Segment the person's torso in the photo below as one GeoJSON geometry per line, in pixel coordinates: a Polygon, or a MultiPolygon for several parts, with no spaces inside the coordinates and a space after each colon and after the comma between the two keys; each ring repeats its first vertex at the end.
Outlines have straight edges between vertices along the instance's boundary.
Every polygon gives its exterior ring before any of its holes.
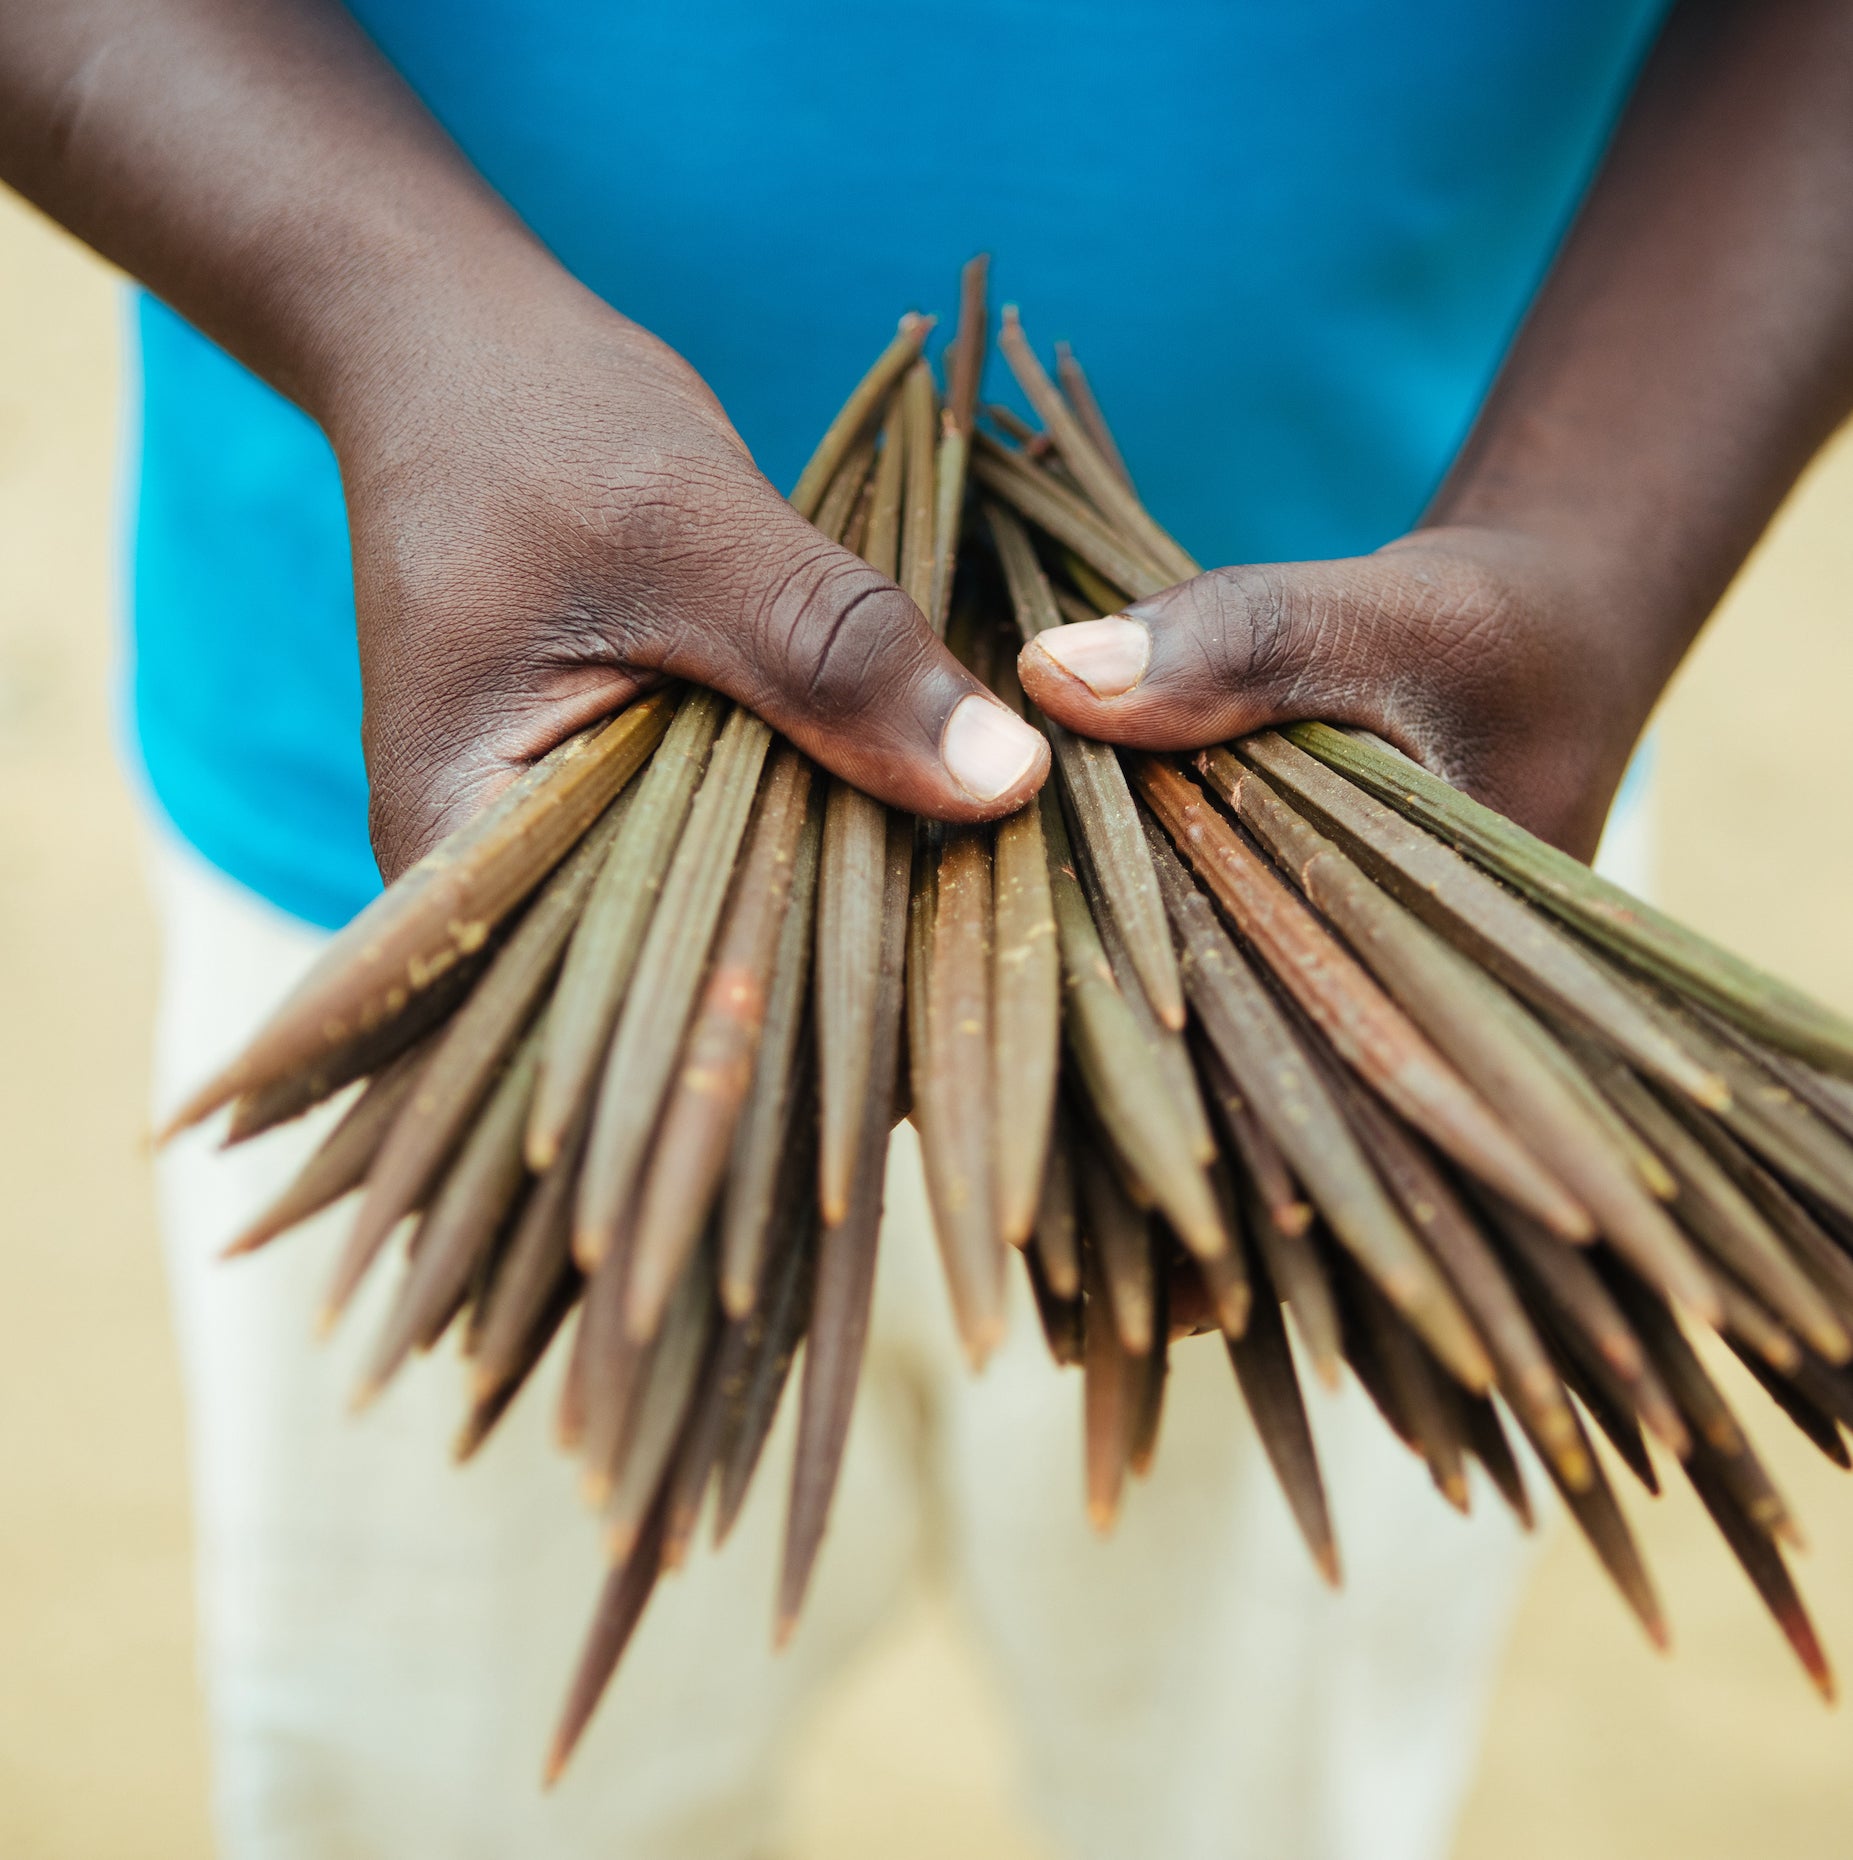
{"type": "MultiPolygon", "coordinates": [[[[1490,7],[1463,0],[1313,0],[1296,7],[1194,0],[1130,7],[1091,0],[964,0],[929,10],[691,0],[671,8],[550,0],[363,0],[353,9],[468,154],[578,277],[687,355],[710,382],[766,473],[783,488],[902,308],[951,309],[961,261],[991,251],[995,297],[1020,302],[1032,339],[1074,343],[1155,513],[1206,561],[1288,559],[1373,548],[1414,520],[1457,446],[1586,181],[1661,10],[1660,0],[1558,0],[1490,7]]],[[[344,525],[335,463],[313,425],[157,304],[143,302],[141,460],[134,570],[136,720],[153,793],[183,834],[225,870],[297,915],[343,922],[373,891],[344,525]]],[[[986,392],[1013,398],[995,367],[986,392]]]]}

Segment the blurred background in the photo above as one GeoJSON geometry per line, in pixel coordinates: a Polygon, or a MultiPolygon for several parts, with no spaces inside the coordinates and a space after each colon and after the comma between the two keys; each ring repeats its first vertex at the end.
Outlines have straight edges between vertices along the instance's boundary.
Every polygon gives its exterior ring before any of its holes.
{"type": "MultiPolygon", "coordinates": [[[[26,1860],[194,1860],[208,1852],[203,1732],[190,1659],[191,1603],[179,1396],[152,1216],[142,1103],[156,955],[141,883],[135,797],[119,763],[112,710],[114,461],[119,415],[119,282],[100,262],[0,192],[0,1053],[0,1853],[26,1860]]],[[[1675,1657],[1654,1657],[1568,1532],[1551,1531],[1504,1663],[1457,1860],[1844,1857],[1853,1827],[1853,1721],[1821,1708],[1682,1484],[1656,1503],[1630,1506],[1674,1623],[1675,1657]]],[[[1802,483],[1665,701],[1658,729],[1658,890],[1675,914],[1853,1012],[1853,729],[1853,435],[1844,435],[1802,483]]],[[[943,1602],[923,1592],[817,1714],[792,1783],[787,1850],[794,1860],[1050,1859],[1016,1806],[1010,1735],[982,1661],[943,1602]]],[[[1798,1572],[1831,1651],[1853,1672],[1853,1484],[1812,1453],[1729,1365],[1724,1367],[1811,1537],[1798,1572]]]]}

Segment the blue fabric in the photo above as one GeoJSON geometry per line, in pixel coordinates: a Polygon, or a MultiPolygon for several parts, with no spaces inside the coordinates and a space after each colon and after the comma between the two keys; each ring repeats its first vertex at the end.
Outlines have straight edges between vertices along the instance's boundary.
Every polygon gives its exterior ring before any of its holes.
{"type": "MultiPolygon", "coordinates": [[[[1253,0],[956,0],[926,10],[792,0],[680,0],[668,7],[595,0],[364,0],[354,10],[476,163],[581,279],[683,351],[712,384],[766,472],[782,486],[904,306],[950,308],[960,261],[990,249],[995,295],[1021,301],[1033,339],[1076,344],[1150,504],[1197,556],[1214,561],[1311,557],[1370,549],[1414,520],[1457,446],[1585,184],[1661,12],[1660,0],[1303,0],[1293,7],[1253,0]]],[[[181,832],[222,869],[293,913],[325,926],[345,921],[378,887],[367,839],[351,597],[337,467],[312,425],[156,302],[139,306],[144,396],[133,571],[135,720],[151,789],[181,832]]],[[[995,367],[986,392],[1011,397],[995,367]]]]}

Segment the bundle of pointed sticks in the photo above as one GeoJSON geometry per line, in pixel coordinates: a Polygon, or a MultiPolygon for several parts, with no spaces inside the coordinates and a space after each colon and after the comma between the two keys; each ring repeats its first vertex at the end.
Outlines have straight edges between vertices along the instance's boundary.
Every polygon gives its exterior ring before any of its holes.
{"type": "MultiPolygon", "coordinates": [[[[580,1458],[612,1562],[548,1766],[565,1763],[662,1573],[682,1563],[713,1492],[717,1540],[733,1526],[801,1349],[797,1434],[776,1632],[789,1634],[811,1577],[847,1436],[869,1317],[890,1128],[914,1119],[956,1326],[975,1365],[1003,1334],[1008,1260],[1020,1254],[1055,1363],[1081,1368],[1086,1505],[1103,1530],[1155,1450],[1173,1339],[1215,1331],[1317,1567],[1336,1583],[1340,1565],[1299,1375],[1354,1375],[1451,1504],[1468,1507],[1468,1461],[1529,1525],[1515,1424],[1649,1636],[1664,1644],[1663,1616],[1590,1430],[1654,1493],[1653,1438],[1687,1478],[1822,1692],[1832,1679],[1784,1560],[1796,1525],[1691,1337],[1711,1329],[1819,1450],[1845,1468],[1853,1392],[1853,1026],[1672,922],[1365,734],[1308,723],[1185,757],[1121,754],[1044,720],[1055,772],[1038,801],[992,827],[946,827],[902,816],[816,769],[754,716],[705,689],[661,688],[547,755],[343,932],[243,1054],[175,1116],[176,1130],[230,1106],[232,1143],[356,1090],[298,1180],[232,1247],[246,1253],[346,1195],[359,1199],[322,1316],[330,1322],[389,1251],[405,1262],[361,1395],[454,1329],[470,1368],[467,1458],[569,1328],[558,1435],[580,1458]]],[[[1074,357],[1048,376],[1007,309],[1000,346],[1041,426],[976,401],[989,321],[979,259],[966,268],[943,400],[922,351],[931,322],[910,315],[831,425],[791,497],[799,512],[902,585],[969,668],[1020,711],[1014,652],[1044,629],[1114,611],[1198,571],[1142,506],[1074,357]]]]}

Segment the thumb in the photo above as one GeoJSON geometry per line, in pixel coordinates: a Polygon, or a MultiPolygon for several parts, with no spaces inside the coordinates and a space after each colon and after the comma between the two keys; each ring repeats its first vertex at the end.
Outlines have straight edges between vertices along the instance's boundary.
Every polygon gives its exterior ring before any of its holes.
{"type": "Polygon", "coordinates": [[[956,821],[984,821],[1016,810],[1041,786],[1050,757],[1044,737],[1002,705],[946,648],[906,593],[845,548],[827,540],[780,499],[756,512],[751,544],[728,552],[719,583],[709,582],[705,624],[677,628],[658,662],[661,669],[711,685],[754,710],[817,762],[878,799],[915,813],[956,821]]]}
{"type": "Polygon", "coordinates": [[[1386,579],[1380,557],[1216,569],[1134,604],[1115,616],[1052,628],[1024,647],[1018,664],[1023,687],[1040,709],[1079,734],[1150,749],[1188,749],[1219,742],[1280,722],[1312,716],[1396,731],[1383,706],[1407,608],[1386,579]]]}

